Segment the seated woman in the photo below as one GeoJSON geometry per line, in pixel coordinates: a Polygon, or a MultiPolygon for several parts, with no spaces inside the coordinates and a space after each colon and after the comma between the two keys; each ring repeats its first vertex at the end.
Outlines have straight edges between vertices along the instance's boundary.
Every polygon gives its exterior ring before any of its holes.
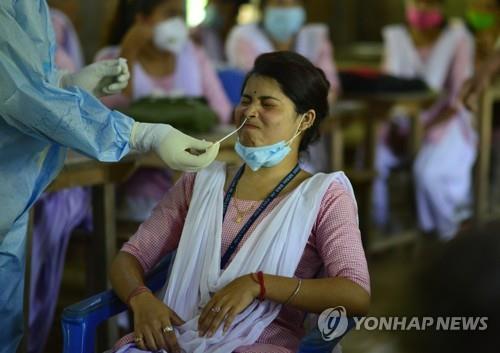
{"type": "MultiPolygon", "coordinates": [[[[109,40],[110,46],[103,49],[96,55],[96,60],[100,60],[121,57],[127,59],[131,74],[131,81],[124,93],[102,99],[106,105],[113,108],[127,107],[131,102],[147,96],[175,96],[204,97],[212,109],[218,116],[221,124],[230,123],[232,108],[214,68],[207,55],[188,38],[188,30],[184,21],[185,9],[183,0],[121,0],[118,5],[109,40]]],[[[167,171],[153,168],[143,168],[134,174],[125,185],[117,215],[127,220],[140,221],[145,220],[161,197],[171,185],[171,179],[167,171]]]]}
{"type": "Polygon", "coordinates": [[[195,45],[188,37],[188,30],[184,20],[185,12],[183,0],[120,0],[111,30],[108,47],[102,49],[96,56],[96,60],[100,60],[121,57],[127,59],[131,73],[131,82],[123,94],[104,101],[114,107],[127,105],[132,101],[143,97],[157,94],[162,95],[205,97],[211,107],[218,115],[221,123],[229,123],[231,116],[231,106],[224,92],[213,65],[203,49],[195,45]]]}
{"type": "MultiPolygon", "coordinates": [[[[260,0],[260,10],[262,14],[262,22],[236,26],[230,33],[226,42],[226,55],[230,66],[235,67],[247,72],[251,69],[256,58],[263,53],[278,51],[294,51],[309,59],[312,63],[323,70],[330,84],[329,100],[331,105],[336,99],[340,91],[340,85],[333,53],[333,46],[329,37],[329,29],[327,25],[319,23],[305,24],[306,18],[306,12],[303,0],[260,0]]],[[[307,157],[303,161],[303,166],[310,171],[327,171],[329,166],[328,141],[323,138],[319,142],[310,146],[307,152],[307,157]]]]}
{"type": "Polygon", "coordinates": [[[329,307],[344,306],[349,315],[365,315],[368,309],[370,298],[369,276],[357,221],[357,208],[351,185],[343,173],[310,175],[298,167],[298,154],[317,137],[319,125],[327,114],[329,85],[323,72],[300,55],[290,52],[278,52],[261,55],[246,78],[241,99],[235,113],[237,123],[242,124],[235,149],[246,163],[239,168],[228,168],[218,161],[197,174],[184,174],[157,206],[152,215],[123,247],[113,262],[110,276],[113,287],[120,298],[128,303],[134,314],[134,332],[120,340],[114,348],[119,352],[155,351],[164,348],[171,352],[240,352],[295,352],[304,334],[303,322],[306,313],[320,313],[329,307]],[[163,295],[158,298],[144,288],[144,277],[168,252],[177,251],[171,274],[163,295]]]}
{"type": "MultiPolygon", "coordinates": [[[[445,0],[407,0],[406,5],[407,26],[393,25],[384,28],[383,32],[385,51],[384,71],[394,76],[405,78],[422,78],[433,91],[442,93],[434,104],[419,116],[425,130],[425,137],[414,163],[413,171],[415,183],[418,219],[420,228],[423,233],[436,233],[443,241],[453,237],[459,229],[461,222],[470,217],[472,170],[476,154],[476,135],[471,123],[470,113],[459,103],[459,94],[465,81],[471,76],[474,68],[474,40],[461,21],[446,19],[444,10],[445,0]]],[[[389,218],[388,178],[391,170],[401,164],[407,158],[400,148],[391,146],[391,134],[385,134],[383,141],[378,145],[376,159],[377,179],[374,184],[373,200],[374,218],[375,224],[383,229],[387,227],[389,218]]],[[[407,112],[397,113],[397,121],[393,130],[399,138],[406,137],[409,124],[407,112]]]]}

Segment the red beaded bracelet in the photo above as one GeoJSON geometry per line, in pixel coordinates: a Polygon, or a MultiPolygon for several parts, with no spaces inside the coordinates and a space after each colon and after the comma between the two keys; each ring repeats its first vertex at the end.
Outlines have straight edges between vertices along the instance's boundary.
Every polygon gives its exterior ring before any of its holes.
{"type": "Polygon", "coordinates": [[[139,286],[133,290],[128,296],[126,302],[127,306],[130,307],[130,302],[132,298],[144,292],[151,292],[150,289],[144,286],[139,286]]]}
{"type": "Polygon", "coordinates": [[[259,301],[263,301],[265,300],[266,290],[264,280],[264,275],[262,271],[260,271],[256,273],[257,277],[257,281],[255,278],[253,273],[252,276],[251,276],[254,281],[260,285],[260,292],[258,298],[259,301]]]}

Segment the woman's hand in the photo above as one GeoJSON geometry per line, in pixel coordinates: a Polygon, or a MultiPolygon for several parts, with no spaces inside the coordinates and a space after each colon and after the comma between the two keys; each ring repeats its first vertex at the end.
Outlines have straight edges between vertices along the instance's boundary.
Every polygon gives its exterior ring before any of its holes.
{"type": "Polygon", "coordinates": [[[246,309],[259,294],[260,290],[259,284],[255,282],[250,274],[238,278],[216,293],[203,309],[199,319],[199,324],[198,329],[201,336],[207,335],[209,338],[213,335],[222,323],[224,323],[224,333],[228,330],[233,321],[237,315],[246,309]]]}
{"type": "Polygon", "coordinates": [[[425,134],[429,133],[431,130],[437,126],[442,124],[448,121],[452,118],[458,113],[459,109],[459,108],[455,106],[452,106],[447,108],[442,112],[441,112],[439,116],[432,120],[424,126],[424,128],[425,134]]]}
{"type": "Polygon", "coordinates": [[[161,349],[165,349],[169,352],[177,353],[181,351],[176,338],[172,325],[178,326],[185,323],[175,312],[149,292],[144,292],[133,297],[130,302],[134,316],[134,323],[135,343],[140,349],[150,351],[156,351],[161,349]]]}
{"type": "Polygon", "coordinates": [[[153,35],[153,28],[146,24],[136,24],[131,27],[124,37],[121,44],[121,56],[130,59],[134,59],[140,51],[144,45],[152,41],[153,35]]]}

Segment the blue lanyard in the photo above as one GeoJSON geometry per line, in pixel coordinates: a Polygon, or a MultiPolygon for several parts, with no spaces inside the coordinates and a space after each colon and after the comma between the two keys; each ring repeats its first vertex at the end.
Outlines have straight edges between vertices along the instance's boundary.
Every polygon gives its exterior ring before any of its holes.
{"type": "MultiPolygon", "coordinates": [[[[221,269],[224,269],[229,260],[236,250],[238,246],[249,229],[261,214],[278,195],[293,179],[301,170],[298,163],[288,175],[284,177],[276,187],[261,204],[241,229],[224,254],[221,261],[221,269]]],[[[223,219],[225,218],[230,201],[234,194],[237,185],[244,171],[244,164],[238,171],[231,183],[227,193],[226,193],[224,201],[223,215],[223,219]]]]}

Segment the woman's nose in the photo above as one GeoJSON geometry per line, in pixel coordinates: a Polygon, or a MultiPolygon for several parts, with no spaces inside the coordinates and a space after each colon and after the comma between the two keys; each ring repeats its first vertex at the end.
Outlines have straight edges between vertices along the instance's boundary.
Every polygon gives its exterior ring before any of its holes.
{"type": "Polygon", "coordinates": [[[254,104],[250,104],[245,110],[243,114],[244,117],[247,118],[252,118],[257,117],[258,112],[256,107],[254,104]]]}

